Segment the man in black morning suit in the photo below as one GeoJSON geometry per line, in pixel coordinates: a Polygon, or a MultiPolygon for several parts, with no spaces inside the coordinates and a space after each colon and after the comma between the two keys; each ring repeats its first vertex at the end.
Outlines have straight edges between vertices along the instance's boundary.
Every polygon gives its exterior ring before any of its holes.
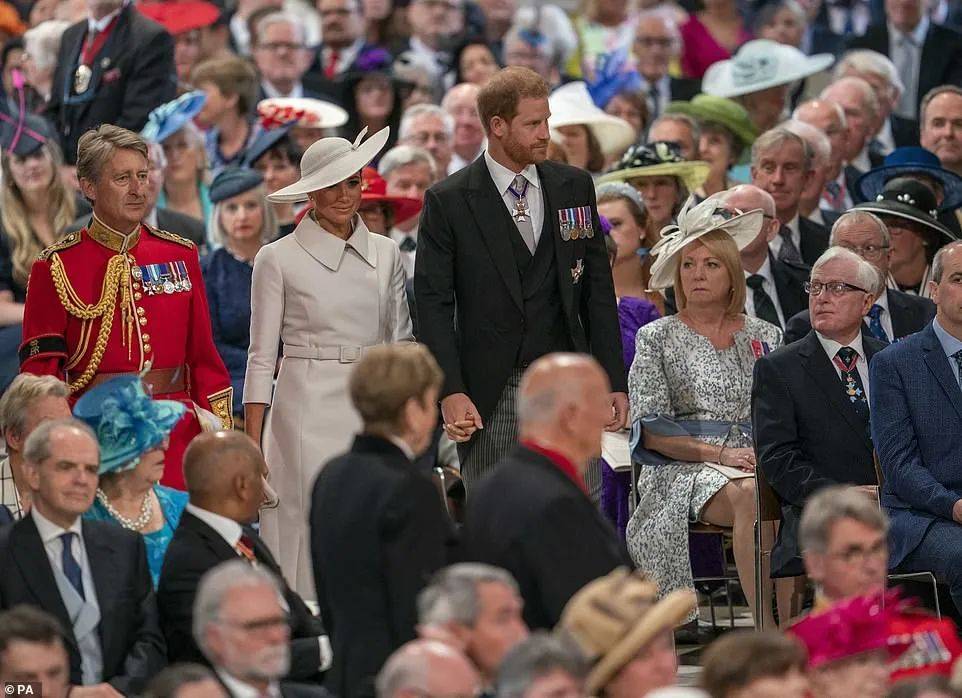
{"type": "Polygon", "coordinates": [[[177,84],[173,40],[163,27],[139,13],[132,2],[123,3],[119,0],[88,0],[88,17],[65,30],[59,49],[47,117],[55,124],[60,137],[65,161],[73,166],[77,155],[77,142],[83,133],[102,124],[109,123],[139,132],[143,127],[151,110],[175,97],[177,84]]]}
{"type": "Polygon", "coordinates": [[[794,576],[804,574],[798,539],[798,527],[803,507],[810,496],[823,487],[835,484],[876,485],[869,420],[868,391],[868,364],[885,345],[860,333],[861,319],[871,306],[882,281],[874,267],[851,251],[837,246],[826,252],[812,270],[813,293],[809,303],[816,327],[800,340],[756,361],[752,393],[752,422],[758,465],[780,500],[783,518],[771,556],[772,576],[794,576]]]}
{"type": "Polygon", "coordinates": [[[166,552],[158,586],[158,602],[162,628],[168,642],[170,662],[207,662],[192,634],[193,608],[198,586],[203,575],[224,561],[248,559],[274,574],[284,594],[289,613],[291,665],[286,678],[301,681],[314,680],[330,663],[330,645],[320,619],[313,615],[299,595],[288,586],[276,561],[267,547],[249,525],[256,517],[263,500],[263,456],[251,440],[239,432],[213,432],[201,434],[192,441],[184,455],[184,472],[190,499],[166,552]]]}
{"type": "Polygon", "coordinates": [[[0,611],[22,604],[38,607],[60,620],[69,657],[72,694],[80,696],[84,688],[107,684],[119,693],[137,695],[143,691],[148,681],[166,665],[165,643],[158,624],[157,609],[143,536],[113,523],[82,520],[80,515],[92,506],[98,482],[100,451],[94,434],[86,424],[72,419],[46,421],[31,434],[24,447],[24,471],[32,497],[32,510],[16,523],[0,527],[0,611]]]}
{"type": "Polygon", "coordinates": [[[895,111],[900,117],[918,120],[918,108],[926,93],[937,86],[945,84],[962,85],[962,34],[954,29],[931,22],[927,16],[927,4],[922,0],[886,0],[885,20],[873,22],[862,36],[849,38],[848,48],[860,48],[871,49],[889,57],[899,69],[901,79],[906,86],[906,92],[895,111]],[[903,36],[915,45],[911,59],[903,62],[903,36]]]}
{"type": "Polygon", "coordinates": [[[469,490],[516,442],[515,396],[521,371],[540,356],[555,351],[591,352],[604,367],[612,387],[612,430],[624,424],[627,408],[626,382],[612,281],[596,209],[593,181],[585,171],[546,160],[548,142],[548,86],[540,76],[526,68],[503,69],[479,92],[479,110],[489,141],[483,157],[428,190],[421,215],[414,283],[419,319],[419,339],[431,349],[445,373],[441,406],[446,432],[458,443],[464,481],[469,490]]]}

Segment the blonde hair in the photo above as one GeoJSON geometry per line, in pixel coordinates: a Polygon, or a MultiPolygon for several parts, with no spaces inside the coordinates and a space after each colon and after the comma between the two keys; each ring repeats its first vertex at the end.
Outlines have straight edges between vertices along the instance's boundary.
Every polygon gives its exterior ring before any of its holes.
{"type": "MultiPolygon", "coordinates": [[[[266,243],[273,241],[279,233],[279,227],[273,205],[269,204],[266,199],[267,193],[262,183],[247,192],[243,192],[237,196],[252,192],[256,195],[260,205],[262,213],[261,242],[266,243]]],[[[234,196],[216,203],[208,227],[209,238],[214,247],[227,246],[227,236],[220,222],[223,205],[234,196]]]]}
{"type": "Polygon", "coordinates": [[[36,400],[46,397],[58,397],[66,400],[70,394],[69,387],[62,381],[51,375],[45,375],[41,376],[25,373],[17,376],[13,381],[0,399],[0,430],[5,435],[12,433],[22,436],[26,423],[28,410],[36,400]]]}
{"type": "Polygon", "coordinates": [[[376,346],[367,351],[352,371],[349,382],[349,391],[353,405],[359,413],[368,432],[393,433],[398,427],[402,409],[411,398],[423,402],[431,389],[440,389],[443,379],[443,373],[431,353],[424,345],[403,343],[376,346]]]}
{"type": "MultiPolygon", "coordinates": [[[[10,162],[11,154],[4,150],[0,159],[0,168],[2,172],[2,192],[0,196],[0,223],[9,241],[13,278],[18,285],[26,287],[32,263],[45,247],[30,224],[23,195],[16,184],[11,171],[10,162]]],[[[52,166],[51,178],[48,184],[46,197],[48,218],[52,225],[55,239],[59,239],[76,217],[76,200],[60,176],[60,167],[63,163],[63,157],[59,147],[55,142],[49,140],[40,147],[52,166]]]]}
{"type": "Polygon", "coordinates": [[[129,130],[110,124],[104,124],[96,129],[89,130],[81,136],[78,142],[77,164],[76,168],[78,180],[86,179],[92,182],[97,182],[104,167],[118,149],[127,149],[134,150],[142,155],[146,161],[150,159],[146,142],[137,134],[129,130]]]}
{"type": "MultiPolygon", "coordinates": [[[[703,244],[714,257],[718,258],[729,274],[730,280],[730,297],[725,312],[726,316],[735,316],[743,313],[746,300],[746,286],[744,273],[738,248],[731,236],[726,232],[719,230],[714,230],[701,236],[694,241],[703,244]]],[[[687,299],[681,281],[681,257],[685,248],[683,248],[675,274],[674,287],[678,310],[683,310],[687,305],[687,299]]]]}

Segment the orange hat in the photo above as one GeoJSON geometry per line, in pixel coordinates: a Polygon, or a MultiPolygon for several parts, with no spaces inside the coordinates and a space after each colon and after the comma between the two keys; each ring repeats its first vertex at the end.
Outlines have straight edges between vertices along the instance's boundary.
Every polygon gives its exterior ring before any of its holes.
{"type": "Polygon", "coordinates": [[[28,27],[23,21],[15,8],[9,3],[0,0],[0,31],[12,36],[19,36],[23,34],[28,27]]]}
{"type": "Polygon", "coordinates": [[[186,0],[177,2],[150,2],[136,5],[142,14],[160,24],[173,36],[213,25],[220,16],[220,11],[217,6],[205,0],[186,0]]]}

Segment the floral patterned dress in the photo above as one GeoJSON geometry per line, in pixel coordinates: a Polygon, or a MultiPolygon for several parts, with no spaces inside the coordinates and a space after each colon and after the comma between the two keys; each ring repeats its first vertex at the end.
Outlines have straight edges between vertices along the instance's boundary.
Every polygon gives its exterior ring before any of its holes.
{"type": "MultiPolygon", "coordinates": [[[[757,354],[773,350],[781,343],[782,333],[777,327],[756,318],[744,317],[744,327],[735,333],[732,347],[717,350],[706,337],[694,331],[675,315],[645,325],[639,330],[636,340],[636,354],[629,373],[631,423],[658,416],[672,420],[697,420],[745,423],[750,422],[750,399],[753,369],[757,354]]],[[[659,584],[662,596],[676,589],[693,587],[688,544],[689,521],[697,521],[707,501],[729,481],[727,477],[703,463],[676,462],[659,465],[643,465],[638,482],[639,504],[627,525],[627,543],[632,559],[640,569],[652,575],[659,584]]],[[[702,441],[735,448],[752,446],[751,435],[734,429],[730,436],[696,436],[702,441]]]]}

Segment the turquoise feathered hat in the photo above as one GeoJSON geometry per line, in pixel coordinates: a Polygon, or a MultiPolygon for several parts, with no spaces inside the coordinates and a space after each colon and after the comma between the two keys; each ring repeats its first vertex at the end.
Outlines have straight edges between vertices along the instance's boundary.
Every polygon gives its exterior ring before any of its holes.
{"type": "Polygon", "coordinates": [[[141,137],[148,141],[160,144],[179,130],[200,113],[206,100],[206,94],[202,91],[198,90],[186,93],[175,99],[159,106],[150,112],[147,123],[140,133],[141,137]]]}
{"type": "Polygon", "coordinates": [[[186,406],[178,401],[152,399],[146,392],[140,377],[136,375],[124,375],[109,380],[85,393],[74,406],[74,416],[88,424],[97,436],[101,453],[99,474],[132,469],[138,464],[140,456],[161,444],[186,411],[186,406]]]}

